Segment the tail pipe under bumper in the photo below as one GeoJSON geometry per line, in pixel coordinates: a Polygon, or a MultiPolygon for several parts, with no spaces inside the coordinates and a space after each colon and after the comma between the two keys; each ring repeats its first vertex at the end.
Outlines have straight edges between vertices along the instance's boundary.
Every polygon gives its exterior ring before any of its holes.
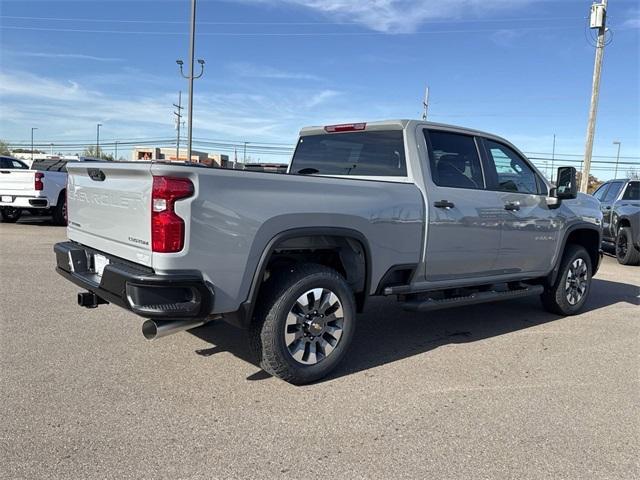
{"type": "Polygon", "coordinates": [[[161,338],[169,335],[201,326],[207,323],[212,319],[203,319],[173,320],[166,320],[150,319],[145,321],[142,326],[142,333],[147,340],[152,340],[161,338]]]}

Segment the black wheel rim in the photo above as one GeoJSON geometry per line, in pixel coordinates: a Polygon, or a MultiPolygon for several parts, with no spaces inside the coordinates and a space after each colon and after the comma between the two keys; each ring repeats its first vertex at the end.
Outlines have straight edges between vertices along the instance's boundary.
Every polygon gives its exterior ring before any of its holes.
{"type": "Polygon", "coordinates": [[[628,244],[626,236],[622,231],[618,236],[616,244],[616,254],[618,258],[622,258],[626,257],[628,249],[628,244]]]}

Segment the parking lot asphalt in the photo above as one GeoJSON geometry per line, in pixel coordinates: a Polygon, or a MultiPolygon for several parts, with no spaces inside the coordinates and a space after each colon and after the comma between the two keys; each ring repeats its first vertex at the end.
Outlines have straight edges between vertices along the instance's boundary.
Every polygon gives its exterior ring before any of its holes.
{"type": "Polygon", "coordinates": [[[640,267],[624,267],[608,256],[595,279],[584,314],[563,318],[543,312],[537,297],[424,314],[405,313],[389,298],[375,298],[358,320],[358,330],[348,359],[328,380],[297,388],[266,375],[253,363],[244,332],[221,322],[152,342],[146,341],[140,333],[141,319],[111,304],[90,311],[76,306],[77,288],[54,273],[53,243],[65,239],[65,229],[49,225],[46,218],[26,217],[17,224],[0,224],[1,313],[0,350],[0,477],[28,479],[193,478],[478,479],[640,479],[640,308],[640,267]]]}

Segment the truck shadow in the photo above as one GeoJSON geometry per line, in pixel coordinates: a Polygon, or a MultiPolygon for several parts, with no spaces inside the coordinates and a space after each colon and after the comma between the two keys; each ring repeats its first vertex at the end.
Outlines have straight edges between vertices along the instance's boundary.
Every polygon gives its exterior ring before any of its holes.
{"type": "Polygon", "coordinates": [[[51,226],[58,227],[53,221],[53,217],[50,215],[34,215],[27,213],[23,213],[19,220],[15,223],[18,225],[36,225],[51,226]]]}
{"type": "MultiPolygon", "coordinates": [[[[426,314],[418,314],[403,311],[394,299],[373,297],[370,301],[365,312],[358,316],[358,328],[349,352],[342,365],[322,382],[373,368],[426,352],[444,345],[471,342],[502,335],[559,320],[563,317],[548,313],[543,309],[537,297],[437,311],[426,314]]],[[[257,361],[250,352],[247,332],[220,322],[190,331],[196,336],[209,343],[213,347],[197,350],[197,354],[207,356],[226,351],[257,366],[257,361]]],[[[585,312],[593,311],[619,303],[639,304],[640,287],[630,284],[594,279],[585,312]]],[[[247,379],[258,380],[269,378],[268,374],[261,369],[247,379]]]]}

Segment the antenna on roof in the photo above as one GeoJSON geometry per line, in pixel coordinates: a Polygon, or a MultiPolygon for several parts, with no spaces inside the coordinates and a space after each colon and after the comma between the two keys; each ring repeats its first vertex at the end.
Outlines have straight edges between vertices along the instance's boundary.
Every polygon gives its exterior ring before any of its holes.
{"type": "Polygon", "coordinates": [[[429,87],[427,86],[425,90],[425,94],[423,102],[423,111],[422,120],[427,120],[428,109],[429,95],[429,87]]]}

